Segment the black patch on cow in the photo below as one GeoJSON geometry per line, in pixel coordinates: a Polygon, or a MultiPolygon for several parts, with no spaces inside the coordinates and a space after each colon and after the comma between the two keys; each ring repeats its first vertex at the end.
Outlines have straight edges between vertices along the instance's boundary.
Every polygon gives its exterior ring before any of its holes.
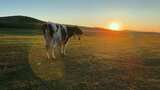
{"type": "Polygon", "coordinates": [[[60,28],[62,35],[62,41],[65,41],[67,37],[67,32],[66,32],[64,27],[61,25],[60,24],[60,28]]]}
{"type": "Polygon", "coordinates": [[[56,26],[56,32],[59,30],[61,25],[57,24],[55,24],[56,26]]]}
{"type": "Polygon", "coordinates": [[[49,33],[52,38],[53,36],[54,30],[51,24],[48,24],[49,33]]]}

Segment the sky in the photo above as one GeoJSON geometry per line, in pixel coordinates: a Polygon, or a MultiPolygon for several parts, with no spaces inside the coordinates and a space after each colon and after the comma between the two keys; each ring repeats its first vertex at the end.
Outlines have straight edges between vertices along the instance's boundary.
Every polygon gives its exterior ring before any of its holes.
{"type": "Polygon", "coordinates": [[[123,28],[124,29],[128,30],[149,31],[156,32],[160,32],[160,0],[1,0],[0,3],[0,16],[4,16],[21,15],[33,17],[41,20],[48,21],[57,22],[55,23],[71,24],[84,26],[99,27],[104,27],[109,24],[115,22],[120,24],[123,28]]]}

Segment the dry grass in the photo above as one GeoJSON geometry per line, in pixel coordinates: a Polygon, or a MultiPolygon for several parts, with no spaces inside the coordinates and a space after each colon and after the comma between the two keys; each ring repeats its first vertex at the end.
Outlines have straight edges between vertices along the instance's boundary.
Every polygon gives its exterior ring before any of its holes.
{"type": "Polygon", "coordinates": [[[30,89],[41,90],[89,90],[160,90],[160,34],[134,33],[126,33],[111,32],[95,35],[84,35],[81,41],[73,39],[71,41],[67,48],[68,54],[66,57],[58,57],[58,59],[53,61],[47,60],[43,43],[42,35],[26,36],[8,35],[4,35],[0,37],[0,84],[0,90],[8,90],[12,89],[19,90],[26,90],[30,89]]]}

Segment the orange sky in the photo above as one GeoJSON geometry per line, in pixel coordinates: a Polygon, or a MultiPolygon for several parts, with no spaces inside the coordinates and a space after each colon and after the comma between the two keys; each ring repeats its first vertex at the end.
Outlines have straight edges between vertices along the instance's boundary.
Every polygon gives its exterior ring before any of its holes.
{"type": "Polygon", "coordinates": [[[56,22],[59,23],[70,24],[87,26],[94,27],[100,26],[101,27],[106,27],[106,25],[110,24],[113,22],[119,23],[123,29],[142,31],[160,32],[160,0],[2,0],[0,4],[0,16],[4,16],[19,15],[29,16],[43,20],[48,21],[56,22]]]}

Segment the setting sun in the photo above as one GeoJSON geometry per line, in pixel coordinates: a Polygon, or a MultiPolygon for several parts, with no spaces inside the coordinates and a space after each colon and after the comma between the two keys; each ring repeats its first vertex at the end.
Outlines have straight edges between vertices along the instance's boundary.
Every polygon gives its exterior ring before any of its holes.
{"type": "Polygon", "coordinates": [[[120,31],[121,29],[121,25],[117,23],[112,23],[108,25],[107,26],[106,28],[117,31],[120,31]]]}

